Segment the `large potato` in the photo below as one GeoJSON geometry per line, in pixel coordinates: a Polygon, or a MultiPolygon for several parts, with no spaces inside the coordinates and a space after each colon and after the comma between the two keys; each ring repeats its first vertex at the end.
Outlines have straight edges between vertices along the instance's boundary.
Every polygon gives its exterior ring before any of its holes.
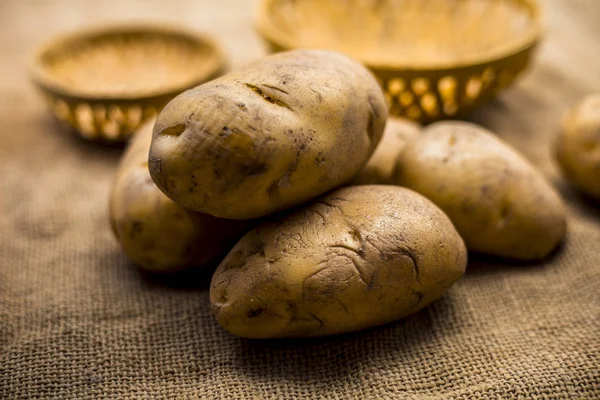
{"type": "Polygon", "coordinates": [[[370,186],[352,186],[336,190],[287,216],[264,223],[244,236],[221,263],[211,281],[210,298],[218,322],[231,333],[247,338],[265,338],[327,335],[358,330],[387,323],[415,312],[438,298],[464,273],[467,257],[464,243],[445,214],[427,199],[412,191],[394,186],[374,185],[370,186]]]}
{"type": "Polygon", "coordinates": [[[593,197],[600,198],[600,94],[594,94],[587,97],[566,113],[562,121],[562,127],[555,145],[555,155],[565,175],[581,190],[593,197]]]}
{"type": "Polygon", "coordinates": [[[360,172],[351,181],[351,185],[388,184],[393,183],[393,173],[396,163],[397,158],[404,148],[406,143],[416,137],[420,131],[419,125],[412,121],[399,118],[389,117],[383,135],[374,153],[360,172]]]}
{"type": "Polygon", "coordinates": [[[168,198],[155,186],[150,177],[147,164],[147,157],[152,136],[153,120],[143,126],[133,138],[126,151],[120,164],[115,182],[110,195],[110,220],[113,231],[129,259],[144,269],[152,271],[173,271],[192,266],[200,266],[215,260],[219,256],[223,256],[246,231],[247,222],[226,220],[190,211],[178,205],[168,198]]]}
{"type": "Polygon", "coordinates": [[[315,50],[298,50],[273,55],[242,69],[183,93],[170,102],[159,115],[155,127],[149,160],[151,175],[158,186],[171,198],[185,207],[223,218],[250,219],[272,213],[306,201],[347,182],[362,168],[377,145],[384,129],[387,112],[382,92],[376,81],[362,65],[340,54],[315,50]]]}
{"type": "Polygon", "coordinates": [[[400,156],[395,173],[395,182],[418,192],[430,199],[448,215],[465,241],[470,250],[493,255],[524,260],[540,259],[548,255],[562,240],[566,229],[565,210],[561,199],[555,190],[534,167],[513,149],[484,128],[466,122],[439,122],[425,129],[417,139],[410,142],[400,156]]]}

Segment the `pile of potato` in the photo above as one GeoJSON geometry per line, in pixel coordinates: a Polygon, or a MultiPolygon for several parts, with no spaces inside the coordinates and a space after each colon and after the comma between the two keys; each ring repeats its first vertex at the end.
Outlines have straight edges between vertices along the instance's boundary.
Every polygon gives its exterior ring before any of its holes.
{"type": "MultiPolygon", "coordinates": [[[[412,314],[443,295],[465,272],[468,250],[518,260],[539,260],[551,254],[564,239],[566,228],[565,208],[558,193],[525,158],[484,128],[464,122],[439,122],[422,130],[413,123],[389,118],[380,85],[362,65],[338,53],[313,50],[298,50],[274,55],[179,95],[133,138],[121,163],[111,196],[110,209],[112,229],[130,259],[147,270],[168,271],[219,263],[211,281],[210,298],[217,321],[232,334],[250,338],[317,336],[353,331],[381,325],[412,314]]],[[[563,162],[568,167],[578,144],[567,139],[560,146],[563,162]]],[[[588,175],[567,167],[584,184],[588,175]]]]}

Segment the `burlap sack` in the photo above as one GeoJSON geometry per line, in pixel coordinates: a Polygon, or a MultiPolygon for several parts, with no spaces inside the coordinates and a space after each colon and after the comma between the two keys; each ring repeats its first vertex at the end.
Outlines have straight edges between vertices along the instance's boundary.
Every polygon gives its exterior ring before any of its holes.
{"type": "Polygon", "coordinates": [[[472,260],[467,275],[440,300],[411,318],[377,329],[343,336],[295,341],[247,341],[231,336],[217,325],[211,314],[206,287],[208,274],[160,283],[140,273],[125,260],[110,232],[107,217],[107,194],[121,149],[93,146],[66,134],[50,120],[25,78],[23,49],[66,27],[111,18],[117,8],[125,18],[139,15],[182,18],[189,23],[204,23],[225,41],[237,61],[260,56],[258,42],[252,31],[248,3],[243,1],[162,3],[112,2],[0,2],[3,20],[0,62],[0,237],[0,398],[8,399],[462,399],[599,399],[600,391],[600,207],[583,201],[561,180],[547,150],[561,112],[587,92],[600,89],[600,60],[589,56],[590,47],[600,39],[597,22],[589,13],[600,15],[600,4],[590,1],[578,11],[568,0],[548,2],[553,27],[536,65],[519,85],[472,117],[521,149],[561,190],[568,202],[569,232],[565,247],[547,262],[536,265],[516,265],[494,260],[472,260]],[[210,6],[221,11],[210,14],[210,6]]]}

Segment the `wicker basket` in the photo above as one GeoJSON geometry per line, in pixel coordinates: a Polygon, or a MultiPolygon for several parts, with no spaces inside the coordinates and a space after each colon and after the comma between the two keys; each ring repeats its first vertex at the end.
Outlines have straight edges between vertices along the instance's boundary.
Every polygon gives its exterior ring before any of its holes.
{"type": "Polygon", "coordinates": [[[54,115],[60,120],[87,139],[114,142],[124,141],[145,121],[156,114],[168,101],[181,92],[218,76],[225,67],[225,59],[219,46],[211,38],[169,26],[141,25],[109,26],[76,32],[54,39],[40,47],[34,57],[31,68],[31,79],[40,90],[54,115]]]}
{"type": "Polygon", "coordinates": [[[259,9],[256,27],[273,52],[298,48],[320,48],[341,51],[361,61],[373,71],[385,92],[391,114],[405,117],[424,123],[463,115],[511,84],[530,62],[533,50],[541,38],[540,6],[533,0],[263,0],[259,9]]]}

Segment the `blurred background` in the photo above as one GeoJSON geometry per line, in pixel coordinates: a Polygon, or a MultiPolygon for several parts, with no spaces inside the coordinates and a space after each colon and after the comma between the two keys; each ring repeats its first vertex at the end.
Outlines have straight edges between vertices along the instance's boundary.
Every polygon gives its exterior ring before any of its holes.
{"type": "MultiPolygon", "coordinates": [[[[167,1],[102,0],[93,2],[69,0],[30,1],[4,0],[0,4],[0,14],[2,18],[0,45],[2,52],[0,59],[0,70],[4,78],[0,82],[3,95],[0,99],[3,113],[10,113],[13,107],[34,109],[37,116],[43,104],[28,83],[26,66],[36,46],[57,34],[97,25],[116,22],[162,22],[173,23],[213,35],[221,44],[232,68],[266,55],[266,48],[255,29],[255,17],[259,0],[191,1],[187,0],[167,1]]],[[[571,105],[583,95],[600,88],[600,74],[593,72],[600,70],[600,58],[594,56],[600,49],[600,24],[596,23],[600,15],[600,7],[597,0],[541,0],[546,32],[533,64],[517,85],[502,93],[499,99],[482,108],[471,117],[477,121],[502,133],[506,115],[514,109],[532,108],[554,123],[560,118],[555,111],[571,105]],[[536,98],[531,98],[532,88],[535,88],[536,98]]],[[[514,141],[527,140],[527,135],[515,132],[514,141]]],[[[528,125],[542,122],[526,121],[522,129],[534,128],[528,125]]],[[[533,155],[544,158],[541,153],[533,155]]]]}

